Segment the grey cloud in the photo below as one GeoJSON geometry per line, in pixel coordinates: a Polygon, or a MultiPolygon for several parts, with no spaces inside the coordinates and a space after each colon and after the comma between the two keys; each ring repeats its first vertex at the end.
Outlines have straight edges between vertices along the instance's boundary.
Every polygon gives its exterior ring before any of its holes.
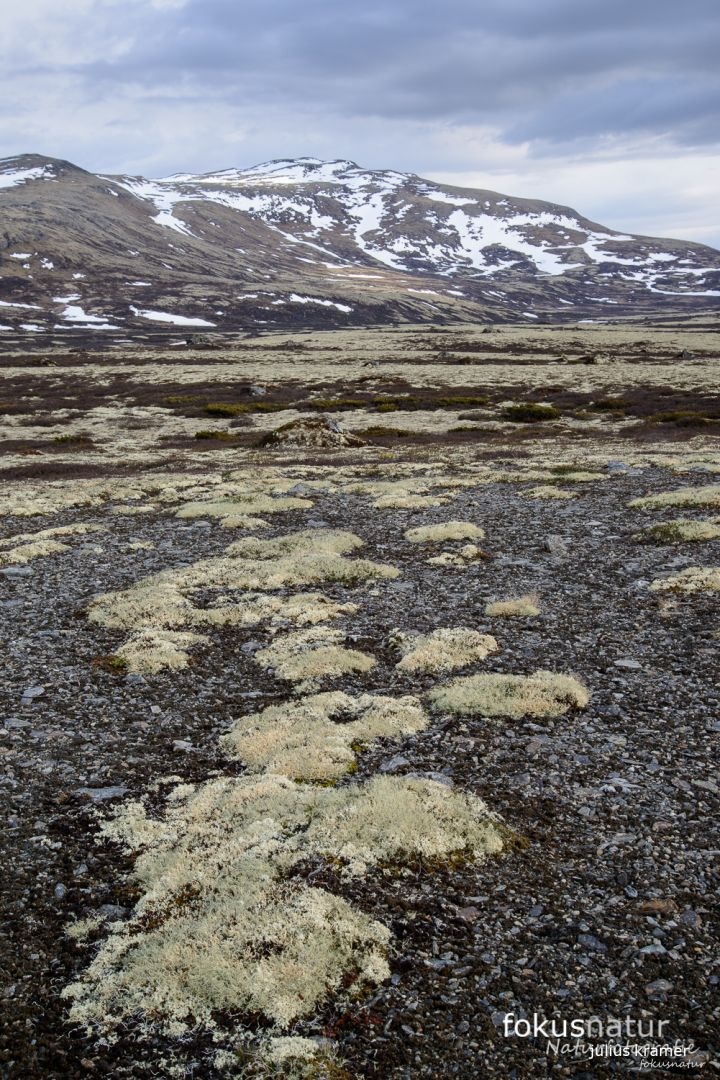
{"type": "MultiPolygon", "coordinates": [[[[493,186],[493,161],[483,162],[484,146],[491,146],[497,162],[524,161],[528,168],[552,169],[552,163],[601,160],[609,145],[625,163],[637,153],[699,155],[720,145],[720,68],[720,6],[713,0],[603,0],[369,0],[353,6],[333,0],[190,0],[181,8],[155,8],[146,0],[96,0],[89,14],[59,3],[33,36],[7,11],[0,45],[0,156],[30,149],[75,159],[89,168],[154,174],[246,164],[276,156],[351,157],[370,167],[392,167],[424,173],[485,168],[485,186],[493,186]]],[[[603,221],[602,205],[582,207],[583,190],[574,202],[603,221]]],[[[647,208],[635,194],[639,214],[647,208]]]]}
{"type": "Polygon", "coordinates": [[[579,4],[574,0],[507,0],[480,4],[475,0],[450,0],[442,5],[414,0],[388,7],[373,0],[358,8],[340,8],[332,1],[251,0],[239,6],[234,0],[193,0],[181,10],[135,14],[134,44],[124,56],[75,67],[87,94],[114,94],[119,86],[134,85],[180,97],[191,95],[217,98],[229,104],[281,105],[327,115],[430,119],[492,125],[510,141],[572,142],[586,123],[585,134],[600,136],[639,132],[662,135],[681,144],[718,141],[717,100],[720,87],[717,59],[720,13],[714,0],[687,0],[683,7],[665,0],[611,0],[579,4]]]}

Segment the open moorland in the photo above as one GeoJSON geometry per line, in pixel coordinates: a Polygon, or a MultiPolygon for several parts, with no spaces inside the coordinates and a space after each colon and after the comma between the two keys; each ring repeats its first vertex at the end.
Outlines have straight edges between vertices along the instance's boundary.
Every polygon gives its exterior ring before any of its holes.
{"type": "Polygon", "coordinates": [[[405,327],[183,339],[170,334],[109,349],[82,335],[73,348],[5,343],[0,359],[0,606],[3,664],[0,764],[3,927],[0,938],[0,1077],[27,1080],[109,1077],[489,1078],[595,1077],[638,1061],[586,1062],[539,1039],[505,1034],[505,1017],[616,1017],[665,1024],[660,1042],[686,1045],[685,1064],[699,1069],[719,1053],[717,869],[720,588],[720,337],[715,316],[647,325],[405,327]]]}

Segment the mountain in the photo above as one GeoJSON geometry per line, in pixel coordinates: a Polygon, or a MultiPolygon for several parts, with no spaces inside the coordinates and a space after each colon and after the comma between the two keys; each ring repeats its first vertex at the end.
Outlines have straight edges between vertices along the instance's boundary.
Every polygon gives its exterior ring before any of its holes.
{"type": "Polygon", "coordinates": [[[66,161],[31,154],[0,161],[0,330],[61,335],[68,329],[129,334],[142,330],[225,330],[339,326],[401,322],[499,321],[600,319],[717,308],[720,296],[720,252],[700,244],[622,234],[595,223],[564,206],[485,191],[440,185],[408,173],[363,170],[351,161],[277,160],[250,168],[148,180],[138,176],[95,175],[66,161]]]}

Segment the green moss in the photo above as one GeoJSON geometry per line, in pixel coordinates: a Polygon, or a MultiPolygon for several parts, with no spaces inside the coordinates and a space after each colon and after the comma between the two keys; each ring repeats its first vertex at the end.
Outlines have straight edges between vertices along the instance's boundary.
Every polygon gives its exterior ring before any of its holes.
{"type": "Polygon", "coordinates": [[[594,411],[623,412],[632,407],[632,403],[624,399],[620,398],[608,397],[609,398],[599,399],[590,403],[589,408],[594,411]]]}
{"type": "Polygon", "coordinates": [[[93,442],[92,438],[88,436],[79,434],[65,434],[67,435],[57,436],[52,439],[53,444],[83,447],[92,446],[93,442]]]}
{"type": "Polygon", "coordinates": [[[313,399],[305,403],[305,407],[325,411],[339,411],[346,410],[365,408],[368,402],[359,399],[347,398],[322,398],[318,399],[313,399]]]}
{"type": "Polygon", "coordinates": [[[195,405],[203,401],[203,399],[197,395],[186,394],[184,395],[171,395],[167,396],[163,399],[165,404],[172,405],[195,405]]]}
{"type": "Polygon", "coordinates": [[[654,414],[648,418],[653,423],[673,424],[680,427],[704,426],[713,422],[706,413],[692,410],[673,410],[654,414]]]}
{"type": "Polygon", "coordinates": [[[251,411],[251,406],[244,404],[240,404],[217,402],[204,404],[204,412],[209,415],[214,416],[231,417],[247,413],[251,411]]]}
{"type": "Polygon", "coordinates": [[[555,475],[560,476],[571,475],[583,471],[584,465],[577,463],[573,463],[569,464],[565,464],[552,466],[549,471],[555,475]]]}
{"type": "Polygon", "coordinates": [[[526,402],[508,407],[503,411],[504,418],[514,422],[527,423],[545,422],[559,419],[561,415],[560,411],[552,406],[531,402],[526,402]]]}
{"type": "Polygon", "coordinates": [[[380,425],[373,425],[359,432],[360,436],[377,437],[405,437],[409,436],[413,433],[406,429],[399,428],[380,425]]]}
{"type": "Polygon", "coordinates": [[[436,404],[442,407],[453,408],[478,407],[487,406],[490,400],[485,396],[468,396],[458,395],[456,396],[441,397],[436,400],[436,404]]]}
{"type": "Polygon", "coordinates": [[[122,676],[126,674],[128,670],[128,664],[123,658],[114,654],[96,657],[92,662],[92,666],[109,674],[117,676],[122,676]]]}
{"type": "Polygon", "coordinates": [[[198,431],[194,435],[195,439],[204,440],[222,440],[224,441],[231,440],[236,437],[230,432],[226,430],[213,430],[203,429],[198,431]]]}

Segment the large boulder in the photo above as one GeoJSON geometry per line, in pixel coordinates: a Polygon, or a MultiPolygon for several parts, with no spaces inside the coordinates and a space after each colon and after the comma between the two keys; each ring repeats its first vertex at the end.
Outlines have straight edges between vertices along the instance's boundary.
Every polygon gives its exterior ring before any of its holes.
{"type": "Polygon", "coordinates": [[[333,417],[324,416],[301,418],[282,425],[265,435],[261,441],[261,445],[272,446],[325,447],[330,448],[367,445],[363,440],[349,432],[333,417]]]}

